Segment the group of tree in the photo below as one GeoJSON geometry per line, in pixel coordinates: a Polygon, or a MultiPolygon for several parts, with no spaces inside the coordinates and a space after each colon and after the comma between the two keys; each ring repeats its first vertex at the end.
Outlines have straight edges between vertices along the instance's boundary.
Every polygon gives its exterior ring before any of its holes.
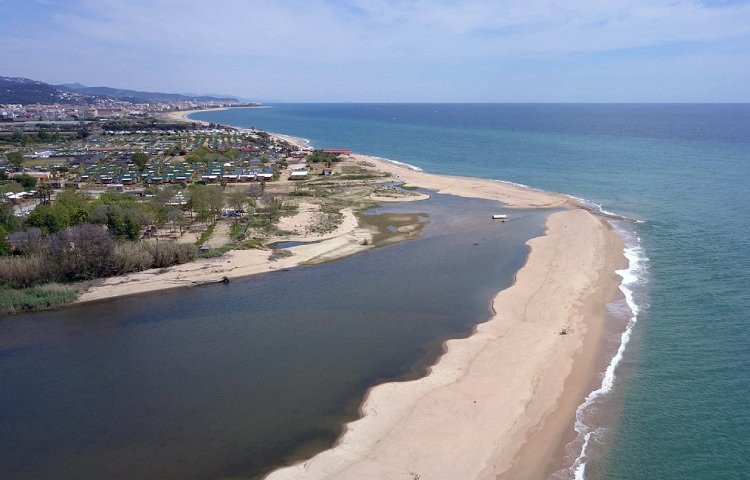
{"type": "Polygon", "coordinates": [[[9,166],[14,170],[20,170],[23,164],[24,159],[22,151],[12,151],[5,154],[9,166]]]}
{"type": "Polygon", "coordinates": [[[199,146],[184,158],[189,164],[207,164],[214,161],[233,161],[239,156],[241,152],[234,148],[230,148],[222,152],[212,150],[204,146],[199,146]]]}
{"type": "Polygon", "coordinates": [[[225,195],[221,187],[214,185],[200,185],[196,184],[188,187],[187,206],[191,212],[195,214],[196,219],[208,223],[220,215],[225,203],[225,195]]]}
{"type": "MultiPolygon", "coordinates": [[[[11,142],[24,146],[36,143],[57,143],[64,139],[64,137],[57,126],[48,126],[40,124],[35,131],[25,131],[20,127],[15,129],[10,137],[11,142]]],[[[86,138],[90,132],[86,126],[76,128],[73,132],[77,138],[86,138]]]]}
{"type": "Polygon", "coordinates": [[[184,212],[190,212],[190,217],[210,224],[219,215],[227,202],[237,211],[249,211],[258,201],[270,215],[281,210],[281,202],[266,196],[260,186],[254,185],[244,190],[234,190],[228,195],[217,185],[193,185],[186,188],[171,186],[157,190],[148,201],[140,201],[131,195],[123,193],[105,193],[94,199],[71,190],[60,192],[52,202],[46,192],[44,200],[23,220],[14,214],[13,207],[8,201],[0,204],[0,286],[25,287],[51,281],[66,282],[126,273],[151,268],[168,266],[194,259],[197,253],[195,245],[142,240],[143,227],[171,225],[181,229],[190,223],[184,212]]]}
{"type": "Polygon", "coordinates": [[[324,163],[329,167],[333,164],[331,163],[340,161],[338,155],[330,153],[326,153],[319,150],[315,150],[308,155],[307,160],[310,163],[324,163]]]}
{"type": "Polygon", "coordinates": [[[0,285],[15,288],[23,288],[51,282],[72,282],[128,273],[151,268],[162,268],[190,261],[198,255],[195,245],[175,242],[120,241],[107,229],[100,225],[84,223],[47,236],[39,229],[33,228],[11,235],[17,254],[0,258],[0,285]]]}
{"type": "MultiPolygon", "coordinates": [[[[156,201],[141,203],[130,195],[118,193],[104,193],[97,199],[92,199],[73,191],[64,191],[52,202],[38,205],[23,222],[15,215],[11,204],[0,203],[0,257],[0,284],[17,288],[53,281],[66,282],[114,275],[151,268],[164,267],[192,260],[197,254],[195,246],[170,242],[152,242],[141,240],[142,227],[154,224],[156,216],[163,218],[164,222],[177,221],[185,216],[181,212],[156,201]],[[169,215],[174,212],[179,216],[169,215]]],[[[159,198],[163,204],[170,203],[165,195],[159,198]]]]}

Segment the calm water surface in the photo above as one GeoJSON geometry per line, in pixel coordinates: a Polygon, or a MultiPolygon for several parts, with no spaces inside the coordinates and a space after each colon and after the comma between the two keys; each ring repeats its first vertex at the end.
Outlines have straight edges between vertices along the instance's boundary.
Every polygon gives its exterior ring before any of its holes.
{"type": "Polygon", "coordinates": [[[343,423],[353,419],[368,387],[383,380],[418,376],[436,359],[444,338],[468,335],[474,325],[488,318],[491,296],[509,284],[527,256],[526,240],[542,233],[546,211],[511,211],[509,223],[491,222],[490,215],[499,212],[498,203],[436,195],[429,201],[384,208],[374,212],[423,212],[430,222],[420,239],[381,248],[333,263],[252,277],[230,283],[159,293],[0,319],[0,478],[25,479],[199,479],[257,475],[290,458],[324,448],[335,441],[343,423]]]}

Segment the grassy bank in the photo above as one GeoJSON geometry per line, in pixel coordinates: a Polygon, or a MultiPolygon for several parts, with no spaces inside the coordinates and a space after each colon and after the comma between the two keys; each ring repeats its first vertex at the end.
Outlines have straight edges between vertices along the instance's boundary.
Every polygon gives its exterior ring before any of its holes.
{"type": "Polygon", "coordinates": [[[19,289],[13,289],[4,287],[0,287],[0,315],[4,315],[28,311],[40,310],[62,306],[75,300],[78,295],[78,291],[73,287],[57,284],[47,284],[38,286],[19,289]]]}

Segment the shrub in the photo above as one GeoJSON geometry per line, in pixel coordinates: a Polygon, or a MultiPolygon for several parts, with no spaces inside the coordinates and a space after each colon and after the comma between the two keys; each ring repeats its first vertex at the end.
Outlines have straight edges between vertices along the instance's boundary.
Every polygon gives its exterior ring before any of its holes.
{"type": "Polygon", "coordinates": [[[150,251],[144,247],[139,243],[123,242],[115,246],[109,264],[109,273],[112,275],[118,275],[145,270],[151,268],[154,264],[154,258],[150,251]]]}
{"type": "Polygon", "coordinates": [[[69,281],[83,280],[106,276],[109,271],[109,261],[115,246],[115,242],[111,235],[102,227],[90,224],[82,224],[50,236],[49,247],[49,254],[60,269],[60,280],[69,281]]]}
{"type": "Polygon", "coordinates": [[[141,244],[147,249],[154,259],[152,266],[154,268],[163,268],[178,264],[189,262],[196,258],[197,254],[197,246],[190,244],[173,243],[165,242],[159,243],[145,243],[141,244]]]}
{"type": "Polygon", "coordinates": [[[25,231],[13,233],[8,236],[8,241],[15,245],[16,251],[23,254],[28,254],[41,251],[46,246],[40,228],[32,227],[25,231]]]}
{"type": "Polygon", "coordinates": [[[36,253],[30,255],[5,257],[0,260],[0,283],[11,287],[18,288],[28,287],[32,285],[45,282],[57,278],[58,272],[55,264],[49,261],[43,254],[36,253]]]}

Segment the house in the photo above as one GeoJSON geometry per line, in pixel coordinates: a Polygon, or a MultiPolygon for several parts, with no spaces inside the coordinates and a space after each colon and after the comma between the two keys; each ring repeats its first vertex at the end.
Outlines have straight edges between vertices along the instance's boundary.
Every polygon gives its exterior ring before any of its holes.
{"type": "Polygon", "coordinates": [[[21,176],[26,175],[33,178],[37,180],[37,182],[41,184],[48,183],[51,181],[51,172],[28,171],[30,172],[16,172],[11,175],[13,178],[21,176]]]}
{"type": "Polygon", "coordinates": [[[296,169],[291,171],[289,176],[289,180],[303,180],[308,178],[309,172],[306,170],[296,169]]]}
{"type": "Polygon", "coordinates": [[[326,176],[330,176],[334,173],[333,169],[329,168],[323,168],[322,173],[322,175],[326,176]]]}
{"type": "Polygon", "coordinates": [[[350,149],[324,149],[323,148],[322,153],[338,155],[344,155],[348,156],[352,154],[352,150],[350,149]]]}

